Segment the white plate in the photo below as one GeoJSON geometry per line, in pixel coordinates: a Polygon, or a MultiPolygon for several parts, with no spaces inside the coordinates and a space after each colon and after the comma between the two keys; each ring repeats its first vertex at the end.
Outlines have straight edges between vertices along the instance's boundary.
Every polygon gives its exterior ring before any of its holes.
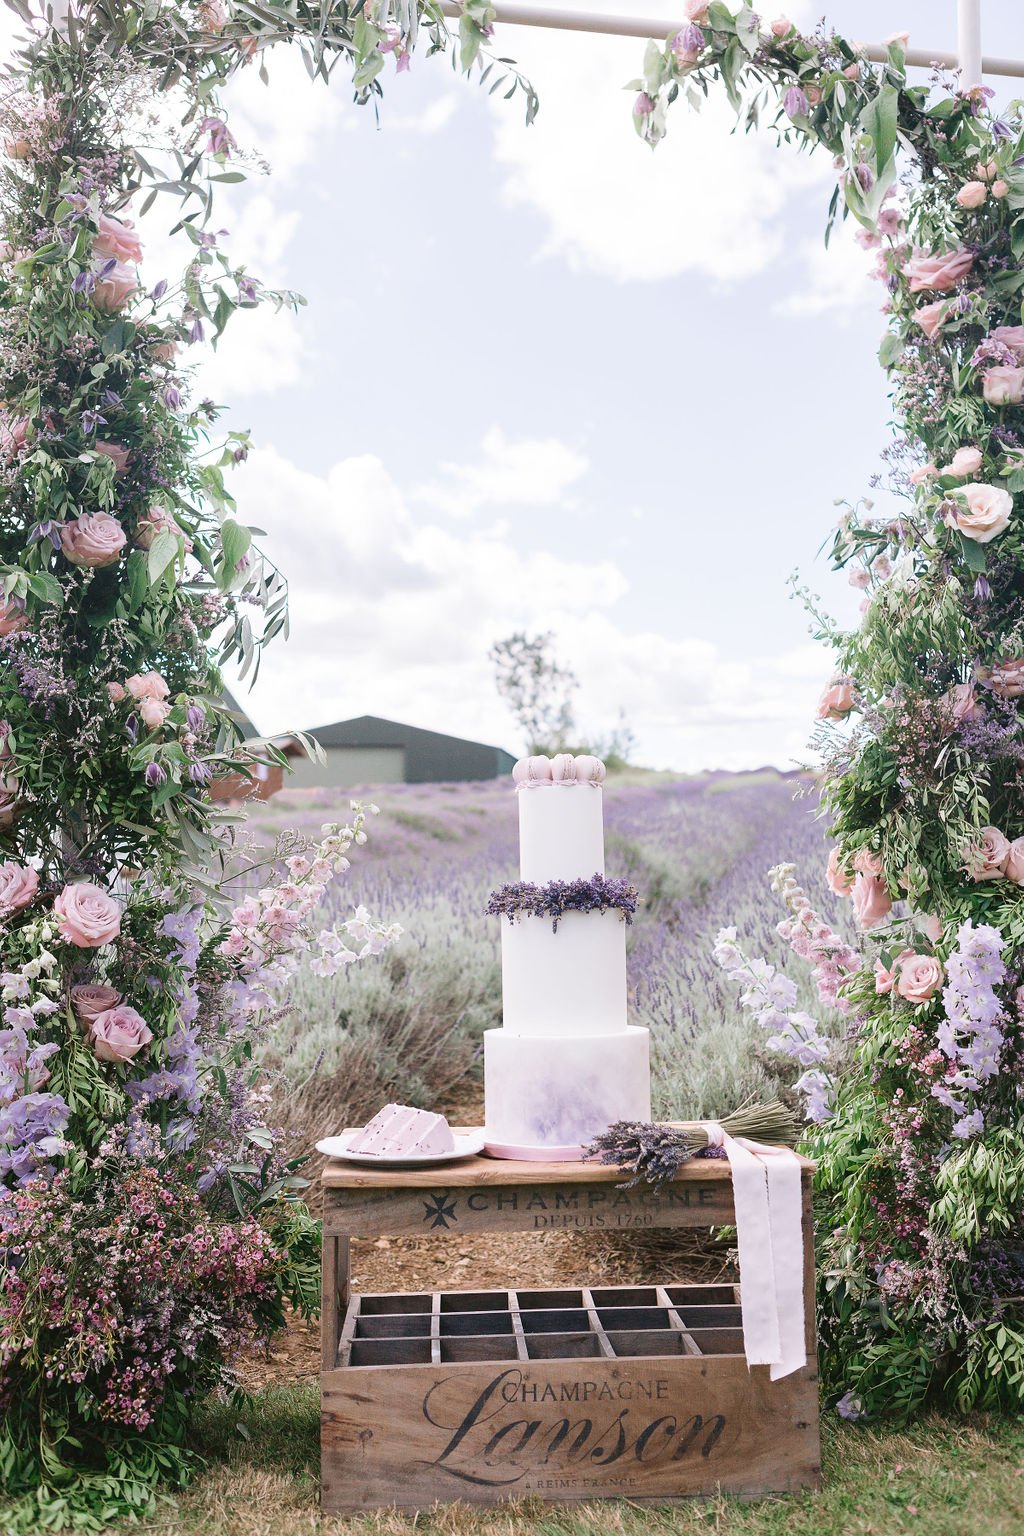
{"type": "Polygon", "coordinates": [[[341,1135],[327,1138],[316,1143],[316,1150],[329,1157],[340,1158],[363,1165],[382,1167],[411,1167],[447,1163],[480,1153],[483,1149],[485,1141],[484,1130],[453,1131],[455,1146],[453,1151],[447,1153],[393,1157],[349,1150],[349,1142],[359,1132],[351,1132],[341,1135]]]}

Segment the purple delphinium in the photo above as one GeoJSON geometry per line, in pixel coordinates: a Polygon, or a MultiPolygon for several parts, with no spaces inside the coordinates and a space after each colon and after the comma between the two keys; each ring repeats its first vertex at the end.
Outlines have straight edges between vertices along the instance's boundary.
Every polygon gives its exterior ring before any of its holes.
{"type": "Polygon", "coordinates": [[[523,881],[506,883],[490,895],[486,908],[487,915],[506,917],[513,922],[526,915],[551,918],[553,931],[557,931],[558,920],[567,913],[616,910],[623,913],[626,922],[630,923],[637,909],[639,898],[637,888],[624,879],[609,879],[596,872],[592,877],[568,881],[553,881],[543,886],[523,881]]]}

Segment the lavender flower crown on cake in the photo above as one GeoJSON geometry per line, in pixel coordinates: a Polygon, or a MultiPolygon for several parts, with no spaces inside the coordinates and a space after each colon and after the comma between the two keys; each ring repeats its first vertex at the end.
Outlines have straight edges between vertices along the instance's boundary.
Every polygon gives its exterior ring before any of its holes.
{"type": "Polygon", "coordinates": [[[522,881],[505,883],[490,895],[486,908],[487,914],[506,917],[513,922],[526,915],[552,918],[552,930],[556,932],[559,919],[567,913],[615,910],[621,911],[626,922],[630,924],[639,902],[639,893],[636,887],[622,878],[609,879],[596,872],[592,877],[582,877],[569,881],[555,880],[543,885],[522,881]]]}

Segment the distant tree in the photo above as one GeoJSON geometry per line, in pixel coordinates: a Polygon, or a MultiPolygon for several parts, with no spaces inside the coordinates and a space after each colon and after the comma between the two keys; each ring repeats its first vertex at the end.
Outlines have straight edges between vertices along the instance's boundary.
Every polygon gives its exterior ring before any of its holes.
{"type": "Polygon", "coordinates": [[[636,748],[636,738],[634,732],[628,723],[624,708],[620,708],[617,724],[606,736],[600,737],[588,748],[593,754],[601,758],[610,772],[619,772],[631,765],[636,748]]]}
{"type": "Polygon", "coordinates": [[[579,685],[574,673],[557,662],[554,652],[554,635],[551,631],[531,636],[519,631],[495,643],[487,654],[494,667],[497,690],[523,730],[531,753],[562,751],[576,730],[573,697],[579,685]]]}

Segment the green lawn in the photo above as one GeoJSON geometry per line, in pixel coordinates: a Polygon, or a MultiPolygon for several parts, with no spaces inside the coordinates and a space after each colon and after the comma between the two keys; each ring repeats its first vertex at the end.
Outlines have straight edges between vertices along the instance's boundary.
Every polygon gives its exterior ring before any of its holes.
{"type": "Polygon", "coordinates": [[[1016,1536],[1024,1532],[1024,1420],[976,1417],[967,1422],[933,1418],[900,1433],[849,1426],[826,1414],[823,1427],[825,1491],[818,1495],[767,1498],[747,1505],[725,1498],[681,1505],[639,1506],[629,1502],[552,1507],[531,1499],[490,1512],[449,1505],[417,1518],[386,1514],[321,1521],[318,1509],[318,1395],[313,1383],[305,1387],[267,1389],[241,1414],[220,1406],[207,1409],[197,1439],[210,1468],[187,1493],[142,1523],[142,1530],[193,1536],[420,1536],[670,1536],[709,1531],[722,1536],[879,1536],[907,1532],[922,1536],[1016,1536]],[[241,1418],[248,1436],[235,1429],[241,1418]]]}

